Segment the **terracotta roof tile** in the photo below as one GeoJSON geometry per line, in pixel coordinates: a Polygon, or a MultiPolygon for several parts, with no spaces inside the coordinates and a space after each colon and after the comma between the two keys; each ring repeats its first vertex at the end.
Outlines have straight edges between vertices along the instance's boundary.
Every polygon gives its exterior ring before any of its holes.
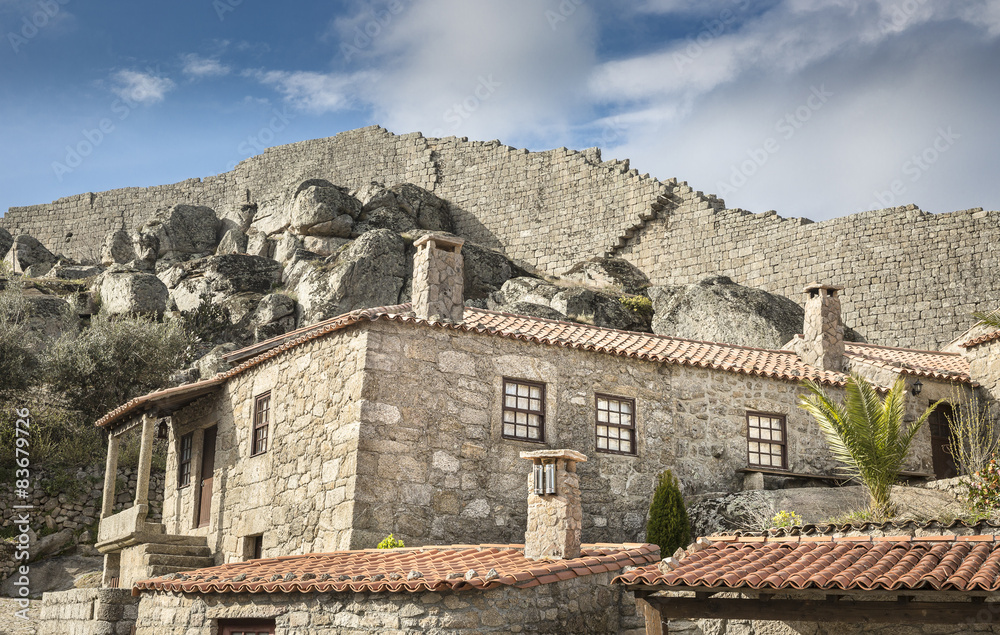
{"type": "Polygon", "coordinates": [[[968,348],[976,346],[985,343],[1000,339],[1000,330],[995,330],[958,344],[959,347],[968,348]]]}
{"type": "MultiPolygon", "coordinates": [[[[97,426],[105,426],[171,396],[210,390],[226,380],[294,347],[365,321],[389,320],[403,323],[496,336],[554,346],[590,351],[660,363],[710,369],[797,382],[808,379],[826,385],[841,386],[846,383],[847,375],[810,366],[791,351],[763,349],[618,330],[582,324],[517,315],[466,307],[463,323],[458,324],[424,320],[413,316],[409,303],[358,310],[309,326],[230,354],[229,359],[246,359],[235,367],[210,379],[136,398],[111,411],[96,422],[97,426]]],[[[880,347],[864,344],[846,344],[847,356],[865,363],[880,365],[898,372],[955,381],[969,381],[967,363],[957,354],[880,347]]]]}
{"type": "Polygon", "coordinates": [[[503,586],[527,587],[550,583],[590,574],[593,570],[581,565],[583,561],[592,562],[608,571],[618,571],[631,562],[642,565],[658,562],[660,549],[655,545],[633,543],[614,545],[583,545],[581,558],[545,562],[527,560],[523,554],[523,545],[492,545],[485,549],[466,545],[376,550],[343,551],[254,560],[211,567],[139,581],[133,586],[133,594],[153,590],[196,593],[325,592],[362,591],[385,592],[487,589],[503,586]],[[466,580],[466,574],[473,569],[475,574],[466,580]]]}
{"type": "Polygon", "coordinates": [[[964,591],[997,591],[1000,587],[1000,544],[994,536],[959,537],[955,536],[933,537],[929,539],[901,536],[894,539],[833,538],[822,543],[804,538],[800,541],[764,541],[736,538],[714,542],[709,547],[683,557],[678,567],[665,573],[655,564],[647,565],[617,576],[613,582],[621,584],[672,587],[692,587],[773,589],[906,590],[927,589],[964,591]]]}

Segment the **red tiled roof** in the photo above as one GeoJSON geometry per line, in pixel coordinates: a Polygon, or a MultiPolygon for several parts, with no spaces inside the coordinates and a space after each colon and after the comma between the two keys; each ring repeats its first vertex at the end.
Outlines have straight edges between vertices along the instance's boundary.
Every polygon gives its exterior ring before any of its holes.
{"type": "MultiPolygon", "coordinates": [[[[798,382],[807,379],[830,386],[843,386],[849,377],[842,373],[823,370],[805,363],[792,351],[771,350],[685,339],[661,335],[624,331],[588,325],[471,308],[466,308],[463,322],[459,324],[423,320],[412,315],[410,303],[354,311],[242,349],[258,353],[231,369],[212,378],[170,390],[179,392],[200,390],[209,382],[215,385],[296,346],[364,321],[390,320],[403,323],[496,336],[548,345],[603,353],[655,362],[710,369],[798,382]]],[[[960,355],[850,344],[847,354],[863,358],[870,363],[898,361],[893,370],[915,372],[897,364],[918,363],[925,376],[942,377],[955,381],[968,381],[967,366],[964,375],[953,374],[960,366],[960,355]]],[[[163,399],[167,391],[159,391],[134,399],[111,411],[95,423],[104,426],[163,399]]],[[[240,359],[240,350],[226,357],[240,359]]]]}
{"type": "Polygon", "coordinates": [[[501,586],[525,588],[591,574],[616,571],[628,566],[640,566],[659,561],[659,546],[637,543],[633,544],[583,544],[581,556],[576,559],[536,561],[525,559],[522,545],[461,545],[383,550],[360,550],[281,557],[234,563],[139,581],[133,586],[133,595],[152,590],[202,593],[341,592],[345,591],[402,592],[479,589],[484,590],[501,586]]]}
{"type": "Polygon", "coordinates": [[[850,359],[902,374],[914,376],[919,376],[949,381],[967,383],[971,382],[968,362],[961,354],[936,351],[929,351],[879,346],[869,344],[845,343],[846,355],[850,359]]]}
{"type": "Polygon", "coordinates": [[[984,334],[966,341],[958,344],[959,347],[966,348],[970,348],[985,343],[1000,339],[1000,329],[992,332],[984,334]]]}
{"type": "Polygon", "coordinates": [[[828,537],[752,538],[716,537],[710,546],[681,558],[678,567],[665,573],[654,563],[615,577],[614,582],[627,585],[642,585],[666,587],[690,587],[770,589],[911,590],[922,589],[967,591],[995,591],[1000,589],[1000,543],[995,535],[961,536],[828,537]]]}

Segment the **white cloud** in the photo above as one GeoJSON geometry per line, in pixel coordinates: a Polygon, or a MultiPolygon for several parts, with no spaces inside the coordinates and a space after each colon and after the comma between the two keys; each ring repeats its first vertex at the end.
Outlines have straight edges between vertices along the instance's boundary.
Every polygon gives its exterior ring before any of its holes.
{"type": "Polygon", "coordinates": [[[336,74],[328,74],[306,71],[256,71],[252,73],[261,83],[271,86],[278,90],[293,107],[315,114],[329,113],[349,109],[354,103],[356,94],[360,85],[374,80],[374,75],[370,73],[358,73],[346,75],[336,74]]]}
{"type": "Polygon", "coordinates": [[[124,99],[144,105],[156,103],[162,101],[166,93],[174,88],[175,84],[171,79],[152,73],[146,73],[129,70],[122,70],[115,73],[112,77],[112,91],[124,99]]]}
{"type": "Polygon", "coordinates": [[[230,67],[221,63],[218,59],[201,57],[197,54],[191,53],[182,56],[183,66],[183,73],[196,78],[211,77],[227,75],[230,71],[230,67]]]}

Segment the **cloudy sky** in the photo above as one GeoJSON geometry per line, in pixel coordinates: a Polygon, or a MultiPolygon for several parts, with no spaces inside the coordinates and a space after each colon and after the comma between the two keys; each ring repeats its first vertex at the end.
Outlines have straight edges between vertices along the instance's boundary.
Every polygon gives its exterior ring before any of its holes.
{"type": "Polygon", "coordinates": [[[927,0],[639,0],[393,0],[267,3],[251,0],[178,0],[171,2],[55,0],[0,0],[0,142],[0,210],[83,192],[166,183],[219,173],[265,148],[377,123],[396,133],[420,131],[429,136],[465,136],[533,149],[602,147],[604,158],[630,158],[632,166],[659,178],[677,177],[726,199],[729,206],[818,220],[910,202],[935,213],[977,207],[1000,210],[1000,0],[941,1],[927,0]]]}

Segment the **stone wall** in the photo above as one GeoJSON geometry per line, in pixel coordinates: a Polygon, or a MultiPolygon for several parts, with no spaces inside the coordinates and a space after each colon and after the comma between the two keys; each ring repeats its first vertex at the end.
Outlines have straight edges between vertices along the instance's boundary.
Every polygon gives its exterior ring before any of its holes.
{"type": "Polygon", "coordinates": [[[364,333],[354,337],[336,333],[295,348],[295,353],[274,358],[230,380],[219,392],[175,413],[166,473],[171,476],[166,486],[164,522],[168,534],[206,536],[218,563],[245,559],[246,537],[262,535],[264,557],[350,548],[358,421],[359,366],[363,363],[364,333]],[[197,528],[197,501],[203,433],[210,425],[218,425],[211,521],[207,527],[197,528]],[[268,451],[251,457],[251,437],[255,397],[271,392],[268,451]],[[177,452],[180,436],[194,432],[190,486],[177,488],[177,452]]]}
{"type": "Polygon", "coordinates": [[[394,135],[376,126],[274,148],[240,163],[231,172],[169,185],[80,194],[43,205],[11,208],[0,223],[13,234],[30,233],[55,252],[95,259],[103,236],[113,229],[138,227],[157,208],[177,201],[211,205],[223,218],[238,219],[245,204],[256,203],[258,219],[272,215],[289,202],[295,186],[306,178],[323,178],[354,189],[374,179],[390,184],[412,182],[449,201],[457,233],[470,240],[505,251],[510,257],[549,273],[559,273],[588,256],[615,254],[633,261],[657,284],[688,284],[708,275],[724,274],[741,284],[785,295],[799,302],[804,284],[815,281],[844,285],[843,302],[845,321],[874,343],[935,349],[965,330],[972,310],[1000,307],[1000,286],[996,280],[1000,250],[1000,213],[971,210],[932,215],[913,208],[897,208],[857,214],[820,223],[725,208],[724,201],[671,179],[662,182],[629,169],[628,161],[601,161],[599,150],[529,152],[494,142],[423,138],[419,133],[394,135]]]}
{"type": "Polygon", "coordinates": [[[643,621],[636,615],[634,601],[631,594],[609,584],[612,574],[603,573],[522,589],[506,586],[486,591],[398,593],[303,593],[212,594],[144,593],[139,606],[137,635],[210,635],[220,619],[251,618],[274,619],[277,633],[321,635],[348,633],[535,633],[642,633],[643,621]]]}
{"type": "Polygon", "coordinates": [[[42,606],[36,629],[36,635],[129,635],[137,615],[139,598],[132,598],[130,589],[75,589],[67,591],[43,594],[42,606]]]}

